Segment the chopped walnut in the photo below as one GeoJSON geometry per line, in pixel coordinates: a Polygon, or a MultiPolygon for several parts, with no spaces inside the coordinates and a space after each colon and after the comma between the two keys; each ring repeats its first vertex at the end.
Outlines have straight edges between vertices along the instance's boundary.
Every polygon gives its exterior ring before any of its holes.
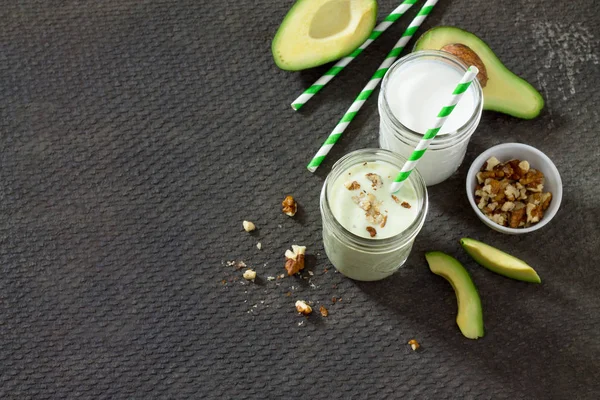
{"type": "Polygon", "coordinates": [[[321,305],[319,309],[320,312],[323,317],[327,317],[328,315],[328,311],[326,307],[322,305],[321,305]]]}
{"type": "Polygon", "coordinates": [[[552,199],[552,194],[549,192],[545,192],[547,193],[543,193],[541,201],[541,206],[543,211],[547,211],[546,210],[549,206],[552,199]]]}
{"type": "Polygon", "coordinates": [[[514,209],[515,205],[515,203],[508,201],[502,205],[501,210],[505,212],[511,211],[514,209]]]}
{"type": "Polygon", "coordinates": [[[525,215],[526,209],[523,203],[516,203],[515,207],[514,207],[512,212],[510,214],[509,227],[514,228],[515,228],[519,227],[525,215]],[[518,208],[518,205],[522,206],[518,208]]]}
{"type": "Polygon", "coordinates": [[[296,214],[297,210],[297,204],[294,198],[290,195],[289,195],[285,197],[285,198],[282,202],[282,209],[283,213],[291,217],[292,217],[296,214]]]}
{"type": "Polygon", "coordinates": [[[247,269],[243,274],[243,278],[247,280],[253,280],[255,279],[257,275],[255,271],[250,269],[247,269]]]}
{"type": "Polygon", "coordinates": [[[361,209],[365,211],[365,216],[368,223],[375,225],[379,225],[387,223],[387,216],[381,213],[381,202],[377,200],[376,196],[370,193],[363,192],[358,196],[353,196],[352,199],[361,209]]]}
{"type": "Polygon", "coordinates": [[[287,271],[289,277],[295,274],[304,269],[305,263],[305,255],[306,247],[302,246],[292,245],[292,250],[286,250],[285,255],[286,259],[285,268],[287,271]]]}
{"type": "Polygon", "coordinates": [[[411,205],[407,202],[405,201],[401,203],[401,206],[404,208],[410,209],[411,207],[411,205]]]}
{"type": "Polygon", "coordinates": [[[255,224],[250,221],[243,220],[243,227],[246,232],[250,232],[256,229],[256,228],[255,224]]]}
{"type": "Polygon", "coordinates": [[[496,202],[492,203],[488,203],[487,207],[490,211],[494,211],[498,206],[498,203],[496,202]]]}
{"type": "Polygon", "coordinates": [[[343,185],[349,190],[357,190],[361,188],[360,184],[356,181],[348,181],[343,185]]]}
{"type": "Polygon", "coordinates": [[[387,222],[387,220],[388,216],[386,215],[382,217],[384,218],[383,219],[380,225],[381,228],[384,228],[387,222]]]}
{"type": "Polygon", "coordinates": [[[496,157],[492,156],[486,161],[485,168],[486,171],[492,171],[500,162],[496,157]]]}
{"type": "Polygon", "coordinates": [[[398,204],[402,203],[401,202],[400,199],[396,196],[392,194],[391,196],[394,201],[398,204]]]}
{"type": "Polygon", "coordinates": [[[518,166],[523,174],[525,174],[529,171],[530,167],[530,166],[529,162],[525,161],[521,161],[518,165],[518,166]]]}
{"type": "Polygon", "coordinates": [[[380,175],[373,173],[367,173],[366,175],[367,179],[371,181],[373,189],[376,190],[382,187],[383,185],[383,181],[380,175]]]}
{"type": "Polygon", "coordinates": [[[367,226],[366,229],[369,233],[371,237],[375,237],[377,233],[376,229],[370,226],[367,226]]]}
{"type": "Polygon", "coordinates": [[[504,192],[509,201],[513,201],[517,199],[520,195],[520,193],[518,189],[517,190],[515,186],[509,184],[506,188],[504,192]]]}
{"type": "Polygon", "coordinates": [[[295,304],[296,310],[300,313],[304,315],[308,315],[312,313],[312,307],[309,305],[303,300],[297,300],[295,304]]]}
{"type": "Polygon", "coordinates": [[[418,350],[420,348],[420,344],[415,339],[411,339],[410,341],[409,339],[408,345],[410,345],[411,349],[414,351],[418,350]]]}
{"type": "Polygon", "coordinates": [[[503,226],[514,228],[530,226],[540,221],[552,198],[552,194],[544,191],[544,175],[539,171],[531,168],[529,162],[515,159],[502,163],[493,157],[486,161],[476,176],[477,184],[475,191],[475,201],[479,209],[491,220],[503,226]]]}
{"type": "Polygon", "coordinates": [[[506,218],[504,214],[487,214],[488,218],[500,225],[503,225],[504,227],[506,220],[506,218]]]}

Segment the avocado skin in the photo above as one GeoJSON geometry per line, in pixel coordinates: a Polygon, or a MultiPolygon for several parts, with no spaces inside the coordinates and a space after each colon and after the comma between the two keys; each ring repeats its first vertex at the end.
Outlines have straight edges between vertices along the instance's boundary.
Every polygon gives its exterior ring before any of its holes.
{"type": "Polygon", "coordinates": [[[465,251],[479,264],[489,270],[503,276],[517,280],[532,283],[541,283],[541,279],[535,270],[523,261],[505,252],[479,241],[469,238],[462,238],[460,242],[465,251]],[[492,259],[495,254],[499,254],[503,256],[507,256],[523,264],[524,269],[513,269],[509,266],[503,265],[496,262],[492,259]],[[485,255],[486,251],[491,254],[485,255]]]}

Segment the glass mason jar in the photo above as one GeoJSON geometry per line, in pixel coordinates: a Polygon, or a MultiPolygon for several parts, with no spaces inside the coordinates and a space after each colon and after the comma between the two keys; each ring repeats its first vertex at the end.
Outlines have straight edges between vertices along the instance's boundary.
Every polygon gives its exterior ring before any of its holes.
{"type": "MultiPolygon", "coordinates": [[[[408,158],[418,143],[422,138],[424,133],[415,132],[401,123],[393,113],[387,99],[387,93],[391,90],[389,86],[391,76],[400,72],[403,67],[410,63],[416,63],[422,61],[437,61],[456,69],[462,77],[468,67],[461,60],[446,52],[429,50],[414,52],[402,58],[392,65],[384,77],[379,95],[378,106],[380,117],[380,147],[397,153],[404,157],[408,158]]],[[[475,105],[472,114],[465,124],[455,131],[444,134],[438,134],[433,140],[429,148],[424,154],[416,168],[420,173],[428,186],[437,184],[447,179],[458,169],[464,158],[470,138],[477,127],[480,120],[483,107],[483,96],[482,89],[477,79],[472,84],[475,105]]]]}
{"type": "Polygon", "coordinates": [[[418,207],[415,220],[403,232],[387,238],[377,239],[361,237],[349,231],[337,221],[330,207],[329,198],[331,198],[332,186],[339,176],[355,165],[380,161],[388,163],[400,171],[406,160],[398,155],[389,151],[381,149],[363,149],[349,153],[336,162],[324,183],[320,198],[320,207],[322,219],[324,248],[330,261],[339,272],[352,279],[363,281],[371,281],[383,279],[391,275],[404,264],[410,253],[415,238],[423,226],[428,208],[427,190],[424,180],[415,170],[408,179],[416,193],[417,203],[412,207],[418,207]]]}

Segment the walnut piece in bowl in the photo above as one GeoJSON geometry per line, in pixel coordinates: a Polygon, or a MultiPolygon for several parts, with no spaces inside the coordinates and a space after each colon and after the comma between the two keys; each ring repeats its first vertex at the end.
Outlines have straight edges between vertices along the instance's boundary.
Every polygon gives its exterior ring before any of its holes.
{"type": "Polygon", "coordinates": [[[481,154],[472,164],[467,175],[466,189],[469,202],[481,220],[492,229],[507,234],[519,234],[531,232],[544,226],[552,219],[559,209],[562,198],[562,182],[558,171],[553,163],[544,153],[528,145],[517,143],[507,143],[490,148],[481,154]]]}

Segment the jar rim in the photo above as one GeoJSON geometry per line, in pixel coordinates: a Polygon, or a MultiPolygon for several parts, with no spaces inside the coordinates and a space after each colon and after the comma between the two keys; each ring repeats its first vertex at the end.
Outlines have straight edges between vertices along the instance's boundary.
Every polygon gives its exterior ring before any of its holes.
{"type": "Polygon", "coordinates": [[[376,148],[367,148],[350,152],[338,160],[333,166],[324,183],[321,193],[321,213],[325,212],[336,228],[331,234],[336,235],[340,232],[349,245],[359,248],[367,248],[373,252],[386,252],[397,247],[399,242],[403,245],[411,241],[418,234],[424,223],[429,206],[425,181],[415,168],[408,178],[415,190],[420,201],[420,208],[413,222],[403,231],[391,237],[380,239],[371,239],[354,234],[343,226],[335,217],[329,205],[328,189],[330,184],[334,183],[341,174],[354,165],[361,163],[379,161],[387,162],[400,170],[406,161],[406,159],[395,153],[388,150],[376,148]]]}
{"type": "MultiPolygon", "coordinates": [[[[388,83],[393,72],[404,64],[423,57],[430,58],[440,58],[454,67],[460,69],[462,73],[466,73],[468,66],[461,59],[447,52],[436,50],[424,50],[411,53],[399,59],[389,68],[384,77],[382,82],[380,94],[380,110],[383,110],[387,118],[393,125],[392,133],[399,139],[399,132],[401,132],[410,139],[417,142],[422,139],[424,134],[415,131],[402,124],[390,109],[386,95],[388,83]]],[[[448,147],[469,138],[478,124],[483,107],[483,94],[481,86],[477,78],[472,83],[476,93],[476,105],[470,118],[459,128],[454,132],[436,136],[430,145],[434,148],[441,148],[448,147]]]]}

